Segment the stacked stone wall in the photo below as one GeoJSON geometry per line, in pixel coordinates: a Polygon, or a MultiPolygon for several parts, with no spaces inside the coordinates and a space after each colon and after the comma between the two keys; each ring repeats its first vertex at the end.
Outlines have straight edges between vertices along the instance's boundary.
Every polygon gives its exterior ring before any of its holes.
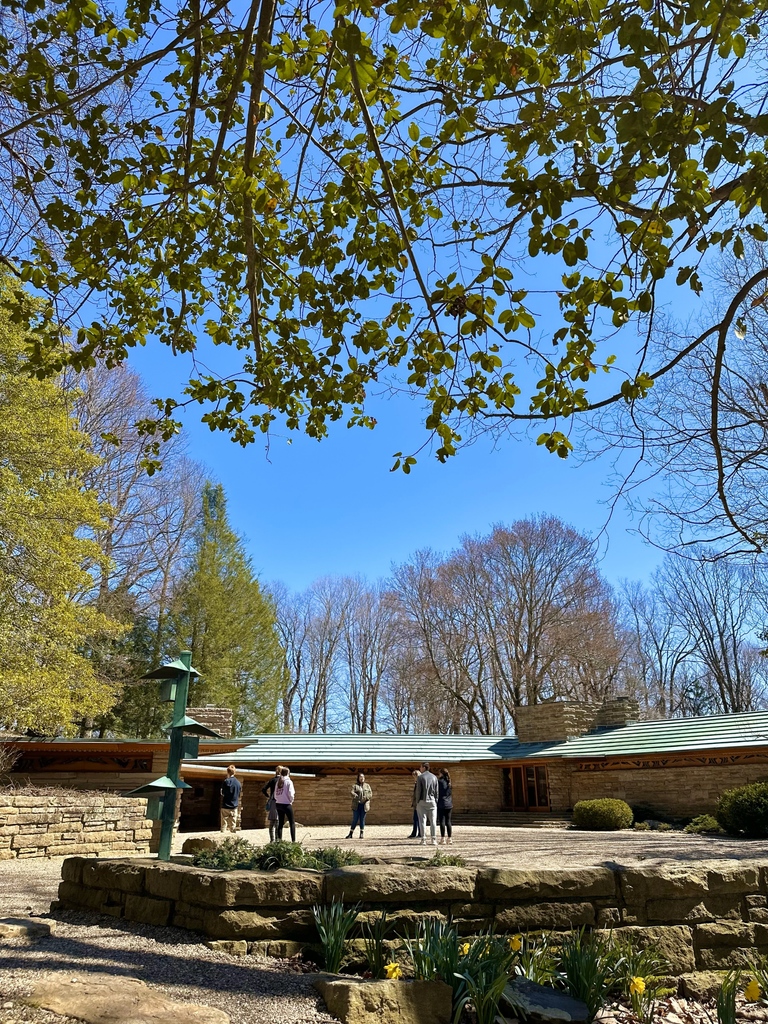
{"type": "Polygon", "coordinates": [[[107,793],[84,793],[63,789],[57,792],[40,793],[9,790],[0,791],[0,860],[68,856],[74,854],[92,856],[107,854],[145,854],[156,850],[160,824],[146,819],[146,800],[142,798],[127,798],[107,793]]]}
{"type": "MultiPolygon", "coordinates": [[[[623,799],[633,806],[641,806],[673,816],[687,817],[715,811],[720,794],[727,790],[753,782],[768,780],[768,763],[762,764],[684,766],[667,768],[653,767],[639,767],[630,769],[586,771],[571,770],[569,807],[580,800],[607,797],[623,799]]],[[[558,800],[564,799],[565,783],[564,777],[558,787],[558,800]]],[[[554,771],[550,767],[550,779],[554,771]]]]}
{"type": "Polygon", "coordinates": [[[569,737],[584,735],[592,729],[601,706],[599,703],[568,701],[548,701],[540,704],[519,707],[516,712],[516,737],[522,743],[537,743],[566,741],[569,737]]]}
{"type": "Polygon", "coordinates": [[[390,865],[360,865],[331,871],[225,872],[208,871],[183,864],[136,860],[91,861],[76,856],[63,862],[59,906],[86,909],[137,922],[178,927],[202,933],[210,939],[251,943],[317,941],[311,906],[336,899],[361,906],[360,924],[371,920],[379,910],[386,909],[393,934],[409,933],[424,916],[454,920],[461,935],[475,935],[493,925],[499,934],[544,930],[564,931],[583,926],[603,928],[631,938],[639,945],[651,944],[668,958],[673,974],[742,965],[745,957],[768,953],[768,866],[762,863],[713,862],[692,867],[622,868],[597,867],[566,870],[528,870],[390,865]]]}
{"type": "Polygon", "coordinates": [[[212,705],[206,705],[199,707],[189,707],[186,712],[188,716],[217,733],[219,737],[230,738],[233,733],[233,711],[229,708],[212,705]]]}

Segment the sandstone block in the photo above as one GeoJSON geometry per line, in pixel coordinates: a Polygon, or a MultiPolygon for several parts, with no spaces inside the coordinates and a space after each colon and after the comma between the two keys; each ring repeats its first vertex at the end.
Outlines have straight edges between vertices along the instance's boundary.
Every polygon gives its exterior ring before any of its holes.
{"type": "Polygon", "coordinates": [[[0,850],[0,861],[3,861],[12,859],[16,859],[16,852],[12,850],[0,850]]]}
{"type": "Polygon", "coordinates": [[[755,925],[747,923],[728,921],[720,921],[715,923],[698,925],[695,930],[695,942],[697,949],[753,947],[756,943],[755,925]]]}
{"type": "Polygon", "coordinates": [[[716,996],[722,984],[724,974],[714,971],[701,971],[683,974],[679,977],[679,996],[700,1002],[704,1002],[716,996]]]}
{"type": "MultiPolygon", "coordinates": [[[[410,909],[398,909],[387,913],[387,929],[386,934],[390,936],[401,935],[413,936],[420,922],[427,919],[446,920],[447,915],[436,910],[426,910],[422,912],[410,909]]],[[[372,925],[380,916],[379,911],[363,911],[358,916],[356,924],[358,931],[366,925],[372,925]]]]}
{"type": "Polygon", "coordinates": [[[745,964],[756,957],[758,952],[754,947],[740,948],[732,948],[721,947],[717,948],[704,948],[697,951],[697,966],[703,971],[725,971],[737,968],[744,968],[745,964]]]}
{"type": "Polygon", "coordinates": [[[419,981],[409,982],[384,980],[368,981],[327,976],[316,981],[314,985],[325,1002],[330,1014],[340,1019],[345,1024],[448,1024],[451,1019],[451,988],[440,981],[419,981]]]}
{"type": "Polygon", "coordinates": [[[233,939],[284,939],[312,938],[315,934],[315,925],[313,915],[308,911],[282,911],[268,910],[264,914],[251,910],[228,909],[223,911],[209,910],[204,913],[203,930],[210,938],[233,939]]]}
{"type": "Polygon", "coordinates": [[[279,940],[270,942],[248,942],[248,952],[255,955],[268,956],[280,959],[287,959],[299,955],[306,948],[306,944],[302,942],[287,940],[279,940]]]}
{"type": "Polygon", "coordinates": [[[618,874],[622,895],[627,905],[641,905],[648,900],[675,899],[684,899],[696,896],[704,896],[708,891],[707,869],[686,867],[675,865],[665,866],[649,869],[623,869],[618,874]]]}
{"type": "Polygon", "coordinates": [[[182,881],[186,874],[186,868],[170,863],[151,862],[146,865],[144,884],[146,892],[151,895],[173,900],[180,900],[182,881]]]}
{"type": "Polygon", "coordinates": [[[741,920],[740,897],[738,893],[733,896],[707,896],[702,899],[696,896],[683,899],[649,900],[646,905],[647,923],[686,923],[711,922],[720,919],[741,920]]]}
{"type": "Polygon", "coordinates": [[[615,897],[617,889],[615,874],[609,868],[596,867],[566,870],[543,869],[539,870],[527,870],[488,868],[480,869],[477,874],[477,898],[495,900],[562,899],[574,898],[585,899],[597,897],[615,897]]]}
{"type": "Polygon", "coordinates": [[[620,912],[618,908],[614,907],[598,907],[596,910],[596,918],[595,923],[598,928],[611,929],[619,926],[620,922],[620,912]]]}
{"type": "Polygon", "coordinates": [[[707,871],[707,879],[710,892],[718,894],[725,893],[754,893],[760,888],[760,869],[758,865],[742,865],[712,868],[707,871]]]}
{"type": "Polygon", "coordinates": [[[692,928],[682,925],[676,926],[663,926],[643,927],[633,926],[623,927],[615,933],[616,937],[629,939],[636,948],[643,949],[651,947],[669,962],[672,973],[677,974],[696,971],[696,965],[692,928]]]}
{"type": "Polygon", "coordinates": [[[125,919],[151,925],[164,926],[168,924],[172,907],[171,901],[128,893],[125,900],[125,919]]]}
{"type": "Polygon", "coordinates": [[[248,948],[249,944],[244,940],[207,940],[204,944],[209,948],[217,952],[221,952],[232,956],[241,957],[248,955],[248,948]]]}
{"type": "Polygon", "coordinates": [[[49,837],[47,833],[37,833],[35,834],[18,834],[13,836],[12,843],[12,848],[27,851],[51,845],[54,840],[53,837],[49,837]]]}
{"type": "Polygon", "coordinates": [[[126,860],[101,860],[88,863],[83,867],[83,884],[88,887],[97,888],[117,889],[123,892],[138,893],[143,891],[144,876],[145,870],[143,866],[126,860]]]}
{"type": "Polygon", "coordinates": [[[82,831],[82,822],[69,820],[50,824],[48,828],[48,833],[77,833],[82,831]]]}
{"type": "Polygon", "coordinates": [[[387,902],[399,900],[409,903],[422,901],[435,903],[456,900],[466,901],[474,897],[476,870],[456,867],[428,868],[394,865],[355,865],[334,870],[326,874],[325,900],[342,899],[346,902],[387,902]]]}
{"type": "Polygon", "coordinates": [[[226,898],[230,906],[309,906],[322,902],[323,892],[323,873],[316,871],[284,869],[273,872],[249,871],[227,872],[226,898]]]}
{"type": "Polygon", "coordinates": [[[512,931],[565,930],[595,923],[595,907],[590,903],[547,903],[543,902],[513,907],[497,908],[495,920],[497,930],[504,932],[512,931]]]}
{"type": "Polygon", "coordinates": [[[23,941],[34,941],[51,935],[54,930],[54,923],[42,921],[38,919],[17,918],[0,919],[0,940],[23,941]]]}
{"type": "Polygon", "coordinates": [[[63,1016],[76,1018],[92,1024],[163,1024],[169,1020],[177,1024],[229,1024],[230,1018],[223,1011],[195,1004],[176,1002],[137,979],[111,975],[91,974],[72,974],[68,971],[66,976],[55,975],[35,985],[29,1000],[33,1005],[41,1007],[63,1016]]]}
{"type": "Polygon", "coordinates": [[[105,890],[87,888],[78,883],[67,881],[62,881],[59,886],[58,891],[59,900],[69,906],[101,912],[108,895],[105,890]]]}

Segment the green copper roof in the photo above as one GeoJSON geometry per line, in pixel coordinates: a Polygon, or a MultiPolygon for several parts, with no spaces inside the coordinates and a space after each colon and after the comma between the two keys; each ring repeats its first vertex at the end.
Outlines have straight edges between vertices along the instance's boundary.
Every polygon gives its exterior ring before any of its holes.
{"type": "Polygon", "coordinates": [[[548,756],[581,757],[598,757],[638,754],[656,754],[757,746],[768,746],[768,710],[682,719],[640,722],[613,729],[590,733],[558,745],[547,752],[548,756]]]}
{"type": "Polygon", "coordinates": [[[257,742],[228,754],[201,756],[197,760],[210,764],[231,763],[242,765],[250,763],[269,764],[316,764],[342,762],[365,763],[401,763],[417,767],[423,760],[443,764],[464,761],[495,760],[513,760],[532,757],[547,749],[550,744],[522,744],[512,736],[351,734],[269,734],[258,736],[257,742]]]}
{"type": "Polygon", "coordinates": [[[480,761],[513,761],[529,759],[595,758],[762,746],[768,747],[768,711],[658,721],[646,721],[593,732],[565,742],[521,744],[514,736],[348,734],[267,734],[249,738],[250,742],[235,752],[197,757],[201,763],[248,765],[348,763],[403,764],[417,766],[424,760],[438,764],[480,761]]]}

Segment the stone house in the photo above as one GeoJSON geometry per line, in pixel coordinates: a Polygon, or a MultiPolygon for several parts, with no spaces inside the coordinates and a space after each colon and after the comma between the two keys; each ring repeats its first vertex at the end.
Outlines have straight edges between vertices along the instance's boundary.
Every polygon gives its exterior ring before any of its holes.
{"type": "Polygon", "coordinates": [[[565,817],[578,800],[602,797],[623,798],[644,816],[690,817],[713,810],[722,791],[744,783],[768,779],[768,711],[657,721],[640,721],[636,701],[620,697],[600,705],[566,701],[552,701],[518,709],[517,736],[406,736],[382,734],[338,734],[260,735],[231,754],[210,754],[202,750],[196,762],[185,762],[185,778],[194,788],[182,817],[182,830],[216,828],[215,786],[227,763],[233,762],[241,772],[244,785],[243,828],[263,827],[264,801],[260,791],[277,763],[289,765],[295,778],[297,820],[303,824],[345,824],[349,815],[351,786],[358,771],[364,771],[374,791],[369,824],[410,824],[411,770],[427,759],[433,769],[448,768],[453,780],[455,818],[466,823],[525,824],[565,817]]]}

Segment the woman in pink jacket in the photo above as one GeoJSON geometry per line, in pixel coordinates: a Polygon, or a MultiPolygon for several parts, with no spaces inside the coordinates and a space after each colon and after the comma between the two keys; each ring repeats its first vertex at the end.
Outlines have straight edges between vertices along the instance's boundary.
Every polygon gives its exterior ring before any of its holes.
{"type": "Polygon", "coordinates": [[[296,843],[296,835],[295,820],[292,806],[295,798],[295,791],[288,768],[282,767],[281,774],[275,786],[274,795],[278,817],[277,840],[281,842],[285,820],[288,820],[290,827],[291,841],[296,843]]]}

